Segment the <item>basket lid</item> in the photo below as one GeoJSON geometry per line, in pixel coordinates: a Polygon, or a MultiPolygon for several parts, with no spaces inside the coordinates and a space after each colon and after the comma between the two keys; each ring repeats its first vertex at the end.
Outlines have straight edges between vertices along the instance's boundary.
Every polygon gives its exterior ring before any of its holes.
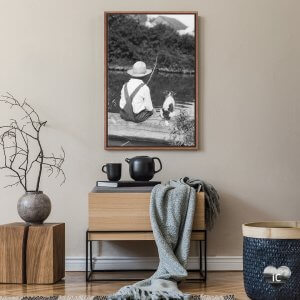
{"type": "Polygon", "coordinates": [[[243,232],[243,236],[248,237],[256,238],[277,239],[300,239],[300,221],[275,221],[273,222],[263,222],[247,223],[242,225],[243,232]]]}

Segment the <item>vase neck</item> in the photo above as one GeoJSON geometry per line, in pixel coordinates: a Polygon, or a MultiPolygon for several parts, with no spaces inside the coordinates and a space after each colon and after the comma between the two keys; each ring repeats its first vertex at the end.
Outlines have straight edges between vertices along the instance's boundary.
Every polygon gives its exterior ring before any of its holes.
{"type": "Polygon", "coordinates": [[[43,194],[43,191],[26,191],[26,194],[43,194]]]}

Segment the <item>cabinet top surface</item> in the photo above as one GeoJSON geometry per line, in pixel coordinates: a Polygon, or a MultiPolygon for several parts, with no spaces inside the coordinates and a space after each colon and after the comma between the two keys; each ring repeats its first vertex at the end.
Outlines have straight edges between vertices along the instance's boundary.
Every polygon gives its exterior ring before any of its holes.
{"type": "Polygon", "coordinates": [[[91,192],[92,193],[151,193],[153,187],[151,186],[148,187],[119,187],[115,188],[109,187],[94,187],[91,192]]]}
{"type": "MultiPolygon", "coordinates": [[[[45,224],[40,224],[30,225],[30,227],[55,227],[61,225],[65,225],[65,223],[43,223],[45,224]]],[[[23,222],[16,222],[14,223],[4,224],[0,225],[0,227],[25,227],[29,225],[23,222]]]]}

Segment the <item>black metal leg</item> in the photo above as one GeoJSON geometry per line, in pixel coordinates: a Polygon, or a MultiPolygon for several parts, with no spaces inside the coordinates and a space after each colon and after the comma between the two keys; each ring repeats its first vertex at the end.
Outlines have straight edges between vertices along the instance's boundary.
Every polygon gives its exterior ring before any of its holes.
{"type": "Polygon", "coordinates": [[[203,272],[203,268],[202,270],[203,265],[202,258],[202,242],[200,239],[199,244],[199,269],[200,277],[204,277],[203,272]]]}
{"type": "Polygon", "coordinates": [[[90,242],[90,270],[92,276],[93,270],[93,246],[92,242],[93,242],[92,240],[88,242],[90,242]]]}
{"type": "Polygon", "coordinates": [[[204,263],[205,265],[204,269],[205,267],[204,274],[204,280],[206,283],[207,275],[207,233],[206,231],[204,232],[205,238],[204,253],[204,263]]]}
{"type": "MultiPolygon", "coordinates": [[[[87,282],[94,281],[123,281],[121,280],[129,281],[133,280],[134,281],[142,279],[143,278],[120,279],[122,278],[104,279],[92,279],[93,273],[96,272],[119,272],[119,270],[101,270],[93,269],[93,251],[92,247],[93,245],[92,240],[89,240],[89,235],[90,231],[86,231],[86,280],[87,282]],[[90,266],[90,271],[89,269],[90,266]]],[[[203,230],[204,234],[204,240],[200,240],[199,243],[199,268],[200,278],[196,279],[189,279],[192,280],[201,280],[205,282],[206,282],[207,276],[207,234],[206,230],[203,230]],[[203,258],[204,260],[204,271],[203,268],[203,258]],[[203,246],[202,244],[203,242],[204,244],[203,246]],[[204,246],[204,249],[202,249],[203,247],[204,246]]],[[[154,270],[139,270],[142,271],[156,271],[154,270]]],[[[134,271],[132,270],[121,270],[124,271],[134,271]]]]}
{"type": "Polygon", "coordinates": [[[86,281],[90,280],[89,279],[88,264],[88,230],[86,233],[86,281]]]}

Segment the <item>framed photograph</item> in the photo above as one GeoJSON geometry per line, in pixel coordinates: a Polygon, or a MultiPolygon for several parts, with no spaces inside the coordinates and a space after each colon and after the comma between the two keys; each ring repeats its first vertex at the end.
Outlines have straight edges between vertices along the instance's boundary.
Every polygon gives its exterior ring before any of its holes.
{"type": "Polygon", "coordinates": [[[105,149],[110,150],[174,149],[181,150],[196,150],[198,145],[198,12],[105,12],[105,96],[104,100],[105,124],[105,149]]]}

